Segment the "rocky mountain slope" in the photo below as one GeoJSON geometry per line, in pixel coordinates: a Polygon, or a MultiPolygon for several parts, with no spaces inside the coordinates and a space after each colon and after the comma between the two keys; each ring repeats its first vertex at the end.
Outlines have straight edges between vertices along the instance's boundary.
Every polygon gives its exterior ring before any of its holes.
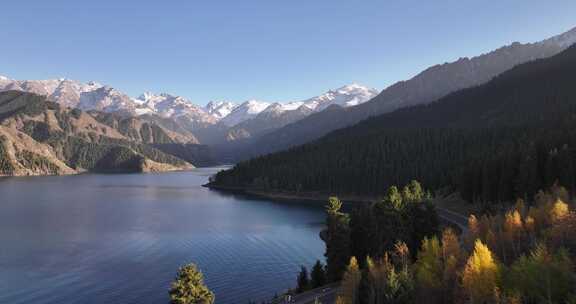
{"type": "Polygon", "coordinates": [[[108,172],[140,172],[177,170],[193,168],[192,164],[162,151],[153,146],[170,145],[189,142],[191,139],[157,125],[137,118],[99,112],[87,112],[77,109],[71,109],[49,101],[43,96],[17,91],[0,92],[0,175],[38,175],[71,174],[87,171],[108,172]]]}
{"type": "Polygon", "coordinates": [[[332,105],[348,107],[363,103],[377,95],[378,91],[356,84],[349,85],[303,101],[279,103],[251,100],[239,104],[213,101],[202,107],[183,97],[164,93],[158,94],[147,92],[136,98],[132,98],[116,89],[93,82],[83,83],[67,79],[41,80],[14,80],[0,75],[0,91],[14,90],[28,92],[46,96],[50,100],[63,106],[88,111],[93,110],[108,113],[115,113],[127,117],[139,117],[191,138],[191,142],[213,144],[253,137],[281,127],[301,119],[315,112],[319,112],[332,105]]]}
{"type": "MultiPolygon", "coordinates": [[[[350,84],[303,101],[290,102],[286,103],[264,103],[252,102],[251,106],[254,108],[260,107],[265,109],[253,112],[250,119],[238,119],[239,122],[231,126],[226,135],[226,140],[231,141],[256,137],[300,120],[316,112],[321,112],[330,107],[340,107],[345,108],[355,106],[366,102],[370,100],[378,94],[377,90],[357,84],[350,84]]],[[[246,103],[236,108],[229,116],[233,116],[234,112],[247,112],[243,108],[246,103]]]]}

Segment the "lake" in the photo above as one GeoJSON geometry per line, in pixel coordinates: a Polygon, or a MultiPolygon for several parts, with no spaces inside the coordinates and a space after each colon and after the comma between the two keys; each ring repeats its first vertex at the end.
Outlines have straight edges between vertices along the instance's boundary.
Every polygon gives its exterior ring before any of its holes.
{"type": "Polygon", "coordinates": [[[324,245],[319,236],[324,216],[322,206],[293,202],[277,202],[218,192],[201,187],[219,168],[205,168],[186,172],[106,175],[90,174],[74,176],[0,178],[0,303],[99,303],[169,303],[167,292],[179,266],[191,262],[196,263],[204,273],[206,284],[216,293],[216,303],[246,303],[250,300],[263,300],[294,286],[300,265],[312,266],[316,259],[323,259],[324,245]]]}

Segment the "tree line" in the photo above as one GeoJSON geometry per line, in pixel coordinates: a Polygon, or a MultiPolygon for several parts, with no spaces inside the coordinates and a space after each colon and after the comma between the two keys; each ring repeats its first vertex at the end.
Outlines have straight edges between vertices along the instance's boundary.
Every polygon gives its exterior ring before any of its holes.
{"type": "Polygon", "coordinates": [[[573,82],[573,76],[576,72],[576,46],[557,56],[521,65],[497,77],[485,85],[456,92],[429,105],[417,106],[370,118],[354,126],[335,131],[316,141],[281,152],[263,156],[240,163],[231,170],[218,173],[213,184],[269,191],[286,191],[298,193],[321,193],[331,195],[360,195],[377,197],[384,194],[388,186],[407,183],[414,177],[433,189],[448,187],[454,191],[459,191],[466,200],[493,203],[512,201],[517,197],[528,198],[557,182],[576,192],[576,87],[573,82]]]}
{"type": "Polygon", "coordinates": [[[576,215],[573,202],[565,188],[555,186],[547,192],[539,191],[529,203],[521,199],[506,212],[477,217],[473,215],[469,217],[468,232],[459,236],[449,228],[436,235],[425,235],[416,251],[411,251],[405,241],[400,239],[381,256],[350,257],[342,273],[341,286],[336,303],[343,304],[420,303],[497,303],[501,304],[530,303],[576,303],[576,273],[574,267],[576,255],[576,215]]]}

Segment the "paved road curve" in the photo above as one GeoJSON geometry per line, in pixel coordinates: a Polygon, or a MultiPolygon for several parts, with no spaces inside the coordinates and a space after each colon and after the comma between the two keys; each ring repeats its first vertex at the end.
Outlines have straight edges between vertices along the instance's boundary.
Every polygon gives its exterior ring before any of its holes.
{"type": "Polygon", "coordinates": [[[438,215],[441,219],[446,221],[455,225],[461,230],[462,234],[466,234],[468,231],[468,218],[458,213],[442,208],[436,207],[436,212],[437,210],[438,215]]]}
{"type": "Polygon", "coordinates": [[[320,303],[325,304],[331,304],[335,303],[337,293],[338,289],[338,284],[332,284],[323,287],[308,291],[304,293],[297,295],[292,298],[291,304],[314,304],[317,298],[320,303]]]}

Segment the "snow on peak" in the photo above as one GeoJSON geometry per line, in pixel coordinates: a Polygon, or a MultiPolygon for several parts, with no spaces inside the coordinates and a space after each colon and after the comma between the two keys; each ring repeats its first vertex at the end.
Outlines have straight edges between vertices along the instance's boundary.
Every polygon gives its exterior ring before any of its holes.
{"type": "Polygon", "coordinates": [[[231,102],[227,101],[210,101],[204,108],[205,111],[213,116],[218,119],[221,119],[225,117],[231,113],[237,106],[237,105],[231,102]]]}
{"type": "Polygon", "coordinates": [[[252,99],[247,101],[240,105],[240,107],[245,107],[247,112],[251,114],[256,114],[261,112],[267,108],[270,104],[269,102],[261,101],[252,99]]]}
{"type": "Polygon", "coordinates": [[[151,92],[144,92],[134,101],[138,104],[137,113],[149,114],[150,113],[155,113],[163,117],[193,117],[202,120],[214,120],[206,111],[189,100],[183,97],[165,93],[155,94],[151,92]]]}
{"type": "Polygon", "coordinates": [[[252,99],[239,104],[227,101],[211,101],[203,107],[198,106],[189,100],[183,97],[166,93],[157,94],[152,92],[145,92],[136,98],[132,98],[125,94],[111,87],[92,81],[85,83],[63,78],[44,80],[30,80],[18,81],[0,75],[0,90],[19,90],[44,95],[53,101],[69,107],[75,107],[85,110],[96,110],[108,112],[121,112],[133,115],[154,114],[170,118],[184,118],[194,121],[213,123],[220,121],[227,126],[234,126],[246,120],[251,119],[264,112],[273,116],[289,111],[308,109],[304,112],[320,111],[335,103],[344,107],[357,105],[368,100],[377,94],[377,91],[355,83],[350,84],[307,100],[281,103],[275,103],[252,99]]]}
{"type": "Polygon", "coordinates": [[[221,119],[221,123],[227,126],[234,126],[246,120],[253,118],[270,106],[271,103],[255,100],[248,100],[236,107],[226,116],[221,119]]]}
{"type": "MultiPolygon", "coordinates": [[[[255,117],[260,113],[280,114],[284,112],[297,110],[301,107],[305,107],[313,112],[321,111],[334,104],[344,107],[354,106],[360,104],[369,100],[376,96],[379,92],[377,90],[360,85],[356,83],[353,83],[327,92],[321,95],[302,101],[296,101],[284,103],[273,103],[256,100],[248,100],[236,107],[227,115],[220,120],[223,124],[230,127],[238,124],[244,121],[255,117]]],[[[210,103],[206,106],[213,108],[217,104],[210,103]]]]}
{"type": "Polygon", "coordinates": [[[312,110],[317,111],[315,112],[321,111],[332,105],[338,105],[344,107],[356,106],[369,100],[379,94],[378,90],[357,84],[358,83],[353,83],[334,90],[331,90],[323,94],[304,101],[303,104],[312,110]]]}

